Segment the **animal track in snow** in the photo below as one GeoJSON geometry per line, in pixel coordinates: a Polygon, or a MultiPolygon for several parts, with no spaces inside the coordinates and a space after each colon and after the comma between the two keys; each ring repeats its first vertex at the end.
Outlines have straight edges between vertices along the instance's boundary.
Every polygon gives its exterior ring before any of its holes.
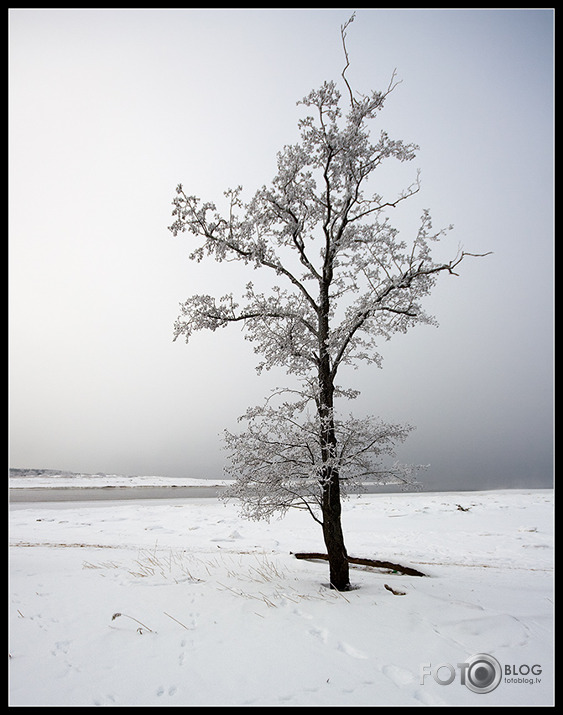
{"type": "Polygon", "coordinates": [[[176,695],[175,694],[178,688],[174,685],[169,686],[167,690],[164,686],[159,686],[159,687],[156,692],[156,696],[160,697],[166,693],[170,696],[176,695]]]}
{"type": "Polygon", "coordinates": [[[66,640],[62,641],[56,641],[54,650],[52,648],[51,654],[56,656],[60,653],[67,654],[70,645],[70,641],[66,640]]]}

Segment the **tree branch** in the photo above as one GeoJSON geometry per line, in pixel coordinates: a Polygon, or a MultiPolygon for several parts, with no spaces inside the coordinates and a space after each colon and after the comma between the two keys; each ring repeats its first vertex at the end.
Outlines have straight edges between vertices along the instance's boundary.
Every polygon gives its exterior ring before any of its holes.
{"type": "Polygon", "coordinates": [[[421,264],[418,269],[405,271],[400,281],[390,280],[385,289],[376,297],[372,298],[372,307],[359,313],[357,319],[351,327],[347,335],[342,342],[332,364],[331,375],[333,380],[351,342],[356,334],[373,315],[377,311],[389,312],[415,318],[417,314],[409,308],[402,309],[389,306],[381,305],[386,298],[394,292],[409,289],[416,279],[436,274],[445,271],[452,275],[459,276],[454,270],[466,256],[477,257],[485,257],[493,252],[478,254],[461,251],[457,258],[447,263],[423,269],[421,264]]]}
{"type": "Polygon", "coordinates": [[[345,75],[348,68],[350,64],[348,53],[346,45],[346,31],[350,24],[354,21],[355,17],[355,12],[349,19],[345,24],[341,26],[341,36],[342,42],[346,63],[341,75],[345,83],[350,95],[350,101],[353,108],[357,103],[353,95],[353,93],[348,81],[345,75]]]}
{"type": "MultiPolygon", "coordinates": [[[[240,246],[233,238],[233,224],[234,220],[233,207],[237,200],[234,192],[231,192],[231,201],[229,221],[219,217],[215,223],[208,224],[206,220],[206,212],[214,207],[205,204],[198,212],[197,207],[197,199],[186,196],[180,184],[177,188],[177,193],[183,197],[175,200],[175,214],[180,214],[180,202],[184,204],[181,218],[176,221],[171,228],[175,234],[180,230],[185,230],[186,224],[194,234],[203,237],[211,244],[215,245],[218,253],[222,253],[225,248],[234,253],[236,257],[246,261],[254,260],[258,266],[264,266],[273,270],[278,274],[284,275],[304,296],[314,311],[318,313],[318,305],[302,282],[290,271],[283,265],[276,255],[274,260],[266,257],[264,247],[256,245],[248,247],[240,246]],[[216,231],[222,227],[229,236],[217,236],[216,231]]],[[[201,259],[204,246],[191,256],[201,259]]]]}

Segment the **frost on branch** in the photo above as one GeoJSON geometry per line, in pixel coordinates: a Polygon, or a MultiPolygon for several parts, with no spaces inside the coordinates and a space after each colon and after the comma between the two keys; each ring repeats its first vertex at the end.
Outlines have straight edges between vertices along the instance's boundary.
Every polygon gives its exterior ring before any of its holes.
{"type": "Polygon", "coordinates": [[[286,403],[275,407],[268,405],[249,409],[241,419],[247,423],[246,430],[236,434],[225,432],[225,440],[230,460],[225,472],[236,481],[225,493],[224,499],[240,498],[243,515],[253,519],[269,518],[276,512],[283,514],[290,507],[308,509],[317,521],[322,521],[321,512],[323,491],[326,487],[325,476],[338,471],[342,495],[354,493],[369,484],[394,484],[418,489],[417,472],[423,467],[389,463],[395,455],[395,447],[404,441],[412,429],[409,425],[387,424],[372,417],[334,420],[338,440],[334,452],[328,459],[324,457],[319,436],[323,431],[318,416],[303,409],[303,405],[286,403]]]}

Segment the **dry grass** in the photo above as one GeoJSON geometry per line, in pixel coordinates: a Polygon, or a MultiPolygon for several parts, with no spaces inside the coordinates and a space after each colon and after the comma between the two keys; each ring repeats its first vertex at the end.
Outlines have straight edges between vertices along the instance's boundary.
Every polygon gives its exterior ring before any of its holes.
{"type": "MultiPolygon", "coordinates": [[[[135,559],[126,564],[108,560],[99,563],[83,562],[83,568],[125,572],[136,579],[162,579],[176,583],[212,583],[220,590],[227,591],[241,598],[263,602],[270,608],[276,608],[286,602],[297,603],[306,600],[338,600],[344,596],[327,587],[320,586],[314,591],[308,591],[303,583],[299,584],[300,576],[287,568],[279,559],[261,552],[231,552],[203,557],[184,550],[160,549],[155,544],[155,548],[139,550],[135,559]]],[[[184,623],[178,622],[186,629],[184,623]]],[[[177,619],[165,614],[173,620],[177,619]]]]}

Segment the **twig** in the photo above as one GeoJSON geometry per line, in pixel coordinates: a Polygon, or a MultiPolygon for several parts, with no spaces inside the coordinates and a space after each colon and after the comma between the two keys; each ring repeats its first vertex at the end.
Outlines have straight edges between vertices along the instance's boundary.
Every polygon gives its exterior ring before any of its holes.
{"type": "Polygon", "coordinates": [[[342,592],[333,585],[331,581],[330,585],[332,590],[336,591],[336,593],[340,596],[348,603],[350,603],[350,601],[344,596],[342,592]]]}
{"type": "Polygon", "coordinates": [[[395,595],[399,596],[402,595],[406,595],[406,592],[397,590],[391,587],[387,584],[384,584],[384,588],[389,591],[395,595]]]}
{"type": "Polygon", "coordinates": [[[165,612],[164,613],[164,614],[182,626],[187,630],[191,630],[191,629],[174,617],[169,614],[165,612]]]}
{"type": "Polygon", "coordinates": [[[119,617],[123,616],[131,619],[138,623],[144,628],[150,632],[155,632],[137,619],[133,617],[126,614],[118,613],[114,613],[112,616],[112,621],[119,617]]]}

